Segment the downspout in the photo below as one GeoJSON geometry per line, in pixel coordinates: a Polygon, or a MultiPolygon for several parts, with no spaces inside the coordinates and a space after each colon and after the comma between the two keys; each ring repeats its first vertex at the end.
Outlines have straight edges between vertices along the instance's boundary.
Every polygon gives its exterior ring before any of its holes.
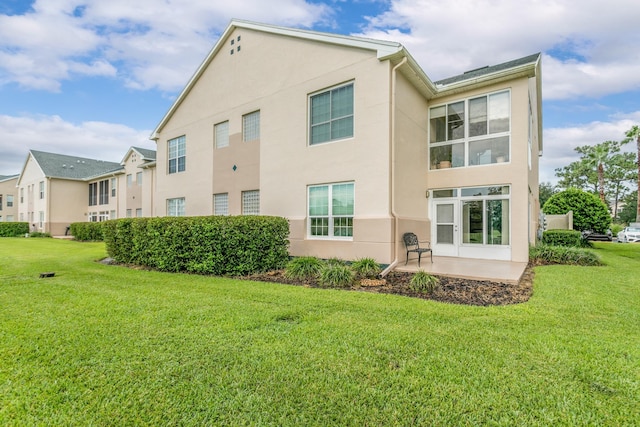
{"type": "Polygon", "coordinates": [[[395,112],[396,88],[396,77],[398,69],[407,62],[407,58],[405,55],[400,63],[393,67],[392,71],[391,92],[391,103],[390,122],[391,141],[390,170],[390,188],[391,210],[391,216],[393,217],[394,223],[393,243],[394,259],[390,265],[381,273],[381,277],[384,277],[396,267],[399,261],[398,256],[397,243],[397,239],[399,232],[398,216],[396,211],[394,190],[395,186],[395,129],[396,125],[395,112]]]}

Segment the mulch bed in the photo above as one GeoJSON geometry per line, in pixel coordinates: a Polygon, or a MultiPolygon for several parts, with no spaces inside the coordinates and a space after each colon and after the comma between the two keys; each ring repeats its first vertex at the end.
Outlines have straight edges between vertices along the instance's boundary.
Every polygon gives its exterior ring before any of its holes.
{"type": "MultiPolygon", "coordinates": [[[[533,270],[528,266],[518,284],[512,284],[499,282],[472,280],[439,276],[439,289],[431,294],[419,293],[411,290],[408,285],[413,273],[399,272],[391,272],[383,279],[376,280],[370,279],[364,279],[349,289],[355,291],[392,294],[438,301],[448,303],[481,306],[507,305],[526,302],[532,294],[533,270]]],[[[313,281],[300,282],[289,279],[284,275],[284,269],[242,277],[242,279],[312,287],[320,287],[317,282],[313,281]]]]}

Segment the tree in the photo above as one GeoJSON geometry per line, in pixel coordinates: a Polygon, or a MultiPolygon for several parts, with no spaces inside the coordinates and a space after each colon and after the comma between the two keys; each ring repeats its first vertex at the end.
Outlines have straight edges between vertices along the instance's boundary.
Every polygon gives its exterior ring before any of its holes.
{"type": "Polygon", "coordinates": [[[544,182],[539,185],[539,199],[540,207],[542,207],[549,198],[558,192],[557,187],[549,182],[544,182]]]}
{"type": "Polygon", "coordinates": [[[624,200],[625,205],[624,206],[619,214],[619,220],[624,223],[636,222],[636,215],[637,199],[638,195],[635,191],[627,196],[624,200]]]}
{"type": "Polygon", "coordinates": [[[636,222],[640,222],[640,127],[637,125],[633,125],[632,128],[625,133],[626,137],[622,142],[622,144],[626,144],[630,142],[636,137],[637,151],[637,156],[636,158],[638,175],[637,180],[637,190],[636,213],[636,222]]]}
{"type": "Polygon", "coordinates": [[[557,186],[563,189],[575,188],[583,190],[597,192],[597,175],[594,170],[583,161],[579,161],[575,161],[564,167],[555,169],[555,173],[556,177],[560,178],[557,186]]]}
{"type": "Polygon", "coordinates": [[[596,195],[574,188],[557,193],[547,200],[543,207],[544,214],[565,214],[570,211],[573,211],[573,229],[580,231],[590,230],[597,233],[605,233],[611,224],[611,217],[608,209],[605,203],[600,200],[596,195]]]}
{"type": "Polygon", "coordinates": [[[632,153],[616,153],[611,159],[606,174],[606,192],[610,195],[610,199],[613,203],[614,218],[616,219],[619,201],[628,194],[629,189],[626,183],[637,180],[637,174],[635,162],[635,155],[632,153]]]}
{"type": "Polygon", "coordinates": [[[594,146],[588,146],[576,147],[576,152],[583,154],[582,159],[588,167],[595,168],[597,173],[598,191],[600,199],[603,203],[606,203],[604,187],[605,187],[605,164],[608,164],[611,158],[613,153],[620,152],[619,143],[610,141],[606,141],[594,146]]]}

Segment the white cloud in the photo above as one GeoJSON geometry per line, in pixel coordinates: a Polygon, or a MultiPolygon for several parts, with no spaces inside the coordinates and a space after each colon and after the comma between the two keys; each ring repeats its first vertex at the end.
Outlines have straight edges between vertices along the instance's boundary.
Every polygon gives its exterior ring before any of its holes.
{"type": "MultiPolygon", "coordinates": [[[[571,126],[559,128],[544,129],[544,153],[540,161],[540,182],[557,182],[555,175],[555,168],[561,168],[577,160],[581,157],[574,149],[579,146],[600,144],[605,141],[612,140],[620,141],[625,139],[625,132],[640,121],[640,111],[629,114],[609,116],[609,121],[596,121],[578,126],[571,126]]],[[[623,151],[635,152],[636,148],[635,144],[628,144],[623,151]]]]}
{"type": "Polygon", "coordinates": [[[309,27],[330,18],[332,12],[330,6],[298,0],[280,0],[276,1],[248,0],[230,2],[225,0],[165,0],[160,8],[156,0],[140,0],[133,2],[129,0],[37,0],[30,11],[23,15],[0,15],[0,84],[14,82],[25,88],[58,91],[62,82],[75,76],[121,76],[130,87],[141,89],[156,88],[169,91],[179,90],[204,58],[232,17],[284,25],[309,27]]]}
{"type": "Polygon", "coordinates": [[[3,142],[0,146],[0,175],[7,175],[19,173],[30,149],[56,153],[69,154],[102,160],[120,162],[130,146],[136,146],[155,150],[155,144],[149,140],[150,130],[136,130],[124,125],[94,121],[77,124],[68,122],[57,116],[26,116],[20,117],[0,115],[0,138],[3,142]]]}
{"type": "Polygon", "coordinates": [[[437,80],[485,65],[492,65],[537,52],[546,52],[543,61],[543,87],[545,99],[560,99],[611,94],[640,88],[640,32],[637,25],[637,18],[640,14],[640,3],[623,0],[610,0],[605,4],[595,0],[459,0],[455,2],[445,2],[438,0],[392,0],[389,11],[379,16],[369,18],[369,26],[360,34],[369,37],[397,40],[405,45],[432,79],[437,80]]]}

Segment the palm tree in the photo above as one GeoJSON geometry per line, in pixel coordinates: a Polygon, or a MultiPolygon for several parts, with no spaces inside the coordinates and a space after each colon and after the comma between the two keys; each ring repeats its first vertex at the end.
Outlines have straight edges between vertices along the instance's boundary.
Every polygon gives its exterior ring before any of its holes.
{"type": "Polygon", "coordinates": [[[592,146],[577,147],[576,150],[583,155],[583,160],[586,165],[596,168],[598,180],[598,186],[599,196],[602,202],[606,204],[604,188],[605,179],[604,172],[604,165],[607,164],[612,153],[619,151],[618,144],[611,141],[605,141],[605,142],[592,146]]]}
{"type": "Polygon", "coordinates": [[[632,128],[625,133],[626,137],[627,138],[622,141],[622,145],[628,143],[636,137],[637,149],[637,154],[638,178],[638,189],[637,187],[638,194],[638,198],[636,216],[636,222],[640,222],[640,127],[637,125],[633,125],[632,128]]]}

